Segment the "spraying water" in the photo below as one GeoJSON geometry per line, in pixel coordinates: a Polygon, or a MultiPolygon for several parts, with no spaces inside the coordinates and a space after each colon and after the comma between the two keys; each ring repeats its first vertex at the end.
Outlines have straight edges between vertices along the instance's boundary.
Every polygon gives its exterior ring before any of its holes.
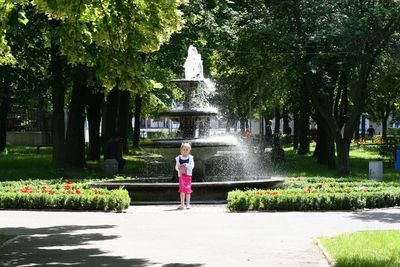
{"type": "Polygon", "coordinates": [[[189,80],[194,79],[202,79],[204,78],[203,73],[203,65],[202,61],[201,56],[198,52],[196,47],[190,45],[188,49],[188,55],[184,64],[185,74],[185,79],[189,80]]]}

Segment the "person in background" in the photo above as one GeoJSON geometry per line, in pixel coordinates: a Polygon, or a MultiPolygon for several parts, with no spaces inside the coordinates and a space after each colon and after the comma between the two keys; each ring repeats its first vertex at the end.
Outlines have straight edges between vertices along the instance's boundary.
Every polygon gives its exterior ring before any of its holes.
{"type": "Polygon", "coordinates": [[[245,135],[245,139],[250,145],[251,137],[251,132],[249,128],[246,128],[245,135]]]}
{"type": "Polygon", "coordinates": [[[120,173],[123,169],[126,161],[123,157],[123,148],[124,140],[120,137],[118,133],[114,133],[112,137],[108,140],[106,148],[105,157],[103,158],[108,159],[113,159],[117,160],[118,164],[118,170],[120,173]]]}
{"type": "Polygon", "coordinates": [[[186,208],[189,209],[191,208],[190,203],[190,199],[192,191],[191,187],[192,181],[192,173],[194,166],[194,157],[190,154],[191,150],[191,144],[186,142],[181,144],[180,151],[180,155],[176,157],[176,164],[175,168],[178,173],[179,181],[179,187],[180,199],[181,203],[178,209],[184,209],[185,205],[185,198],[186,200],[186,208]]]}
{"type": "Polygon", "coordinates": [[[375,130],[372,126],[371,124],[367,130],[368,138],[372,140],[375,133],[375,130]]]}

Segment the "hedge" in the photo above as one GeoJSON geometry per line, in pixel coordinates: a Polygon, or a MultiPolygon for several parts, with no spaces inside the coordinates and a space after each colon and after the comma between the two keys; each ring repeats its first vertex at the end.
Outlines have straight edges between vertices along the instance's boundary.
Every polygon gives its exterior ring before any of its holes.
{"type": "Polygon", "coordinates": [[[243,190],[236,190],[228,193],[228,209],[231,211],[247,211],[251,210],[258,211],[296,211],[319,210],[353,210],[367,208],[376,208],[391,207],[400,205],[400,185],[397,183],[391,183],[385,184],[371,181],[349,182],[339,180],[327,179],[316,180],[312,181],[308,180],[297,180],[300,178],[285,183],[283,188],[275,190],[259,190],[255,189],[243,190]]]}
{"type": "Polygon", "coordinates": [[[84,210],[92,210],[115,211],[120,212],[128,208],[131,200],[127,191],[122,188],[114,190],[101,189],[93,188],[89,189],[85,183],[77,183],[66,180],[64,184],[57,181],[53,181],[27,180],[29,181],[9,182],[0,182],[0,209],[61,209],[84,210]]]}

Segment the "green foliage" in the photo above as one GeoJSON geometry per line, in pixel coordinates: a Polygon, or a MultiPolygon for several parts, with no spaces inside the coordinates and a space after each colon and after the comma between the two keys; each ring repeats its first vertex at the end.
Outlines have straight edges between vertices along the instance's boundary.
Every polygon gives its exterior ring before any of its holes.
{"type": "Polygon", "coordinates": [[[126,89],[136,92],[145,92],[151,84],[143,76],[143,55],[159,50],[161,44],[169,40],[171,34],[179,30],[183,22],[179,8],[185,1],[178,0],[170,1],[145,1],[141,0],[119,1],[111,0],[93,1],[68,1],[54,2],[43,0],[34,0],[34,5],[42,12],[48,14],[57,25],[54,32],[60,43],[60,49],[68,58],[69,62],[73,64],[83,64],[90,67],[96,67],[96,74],[106,88],[111,89],[118,84],[119,88],[126,89]]]}
{"type": "MultiPolygon", "coordinates": [[[[87,161],[85,169],[59,169],[51,167],[51,160],[52,148],[46,147],[41,147],[38,154],[36,147],[22,147],[8,146],[8,155],[0,154],[0,181],[4,181],[24,179],[38,179],[49,180],[62,178],[67,179],[82,180],[110,178],[102,171],[102,165],[103,161],[87,161]]],[[[128,173],[135,173],[142,163],[138,158],[131,156],[125,156],[126,162],[124,170],[128,173]]]]}
{"type": "Polygon", "coordinates": [[[355,182],[347,179],[315,179],[291,178],[283,185],[282,189],[268,190],[259,190],[255,189],[246,191],[236,190],[228,193],[228,209],[231,211],[237,211],[256,210],[261,211],[272,210],[287,211],[326,210],[351,210],[367,208],[374,208],[391,207],[400,205],[400,183],[388,183],[384,184],[372,181],[359,181],[355,182]]]}
{"type": "Polygon", "coordinates": [[[0,183],[0,209],[65,209],[88,210],[94,210],[115,211],[120,212],[128,208],[130,203],[130,198],[128,192],[122,188],[109,191],[105,189],[88,188],[86,184],[71,182],[67,180],[64,184],[59,181],[27,180],[28,181],[10,182],[4,182],[0,183]]]}
{"type": "Polygon", "coordinates": [[[151,139],[156,138],[161,138],[176,137],[176,132],[148,132],[147,135],[147,137],[151,139]]]}
{"type": "Polygon", "coordinates": [[[0,247],[1,247],[3,243],[10,239],[14,237],[15,236],[5,235],[0,233],[0,247]]]}
{"type": "Polygon", "coordinates": [[[0,66],[3,65],[9,65],[15,63],[15,59],[12,55],[10,47],[5,37],[5,34],[9,31],[8,24],[8,17],[9,13],[13,10],[14,6],[15,5],[11,2],[3,0],[4,1],[0,1],[0,66]]]}
{"type": "Polygon", "coordinates": [[[383,266],[394,267],[400,265],[400,248],[398,245],[400,242],[400,231],[396,230],[387,230],[385,231],[365,231],[353,233],[347,233],[332,237],[320,237],[319,239],[335,262],[335,266],[348,267],[374,267],[383,266]]]}
{"type": "Polygon", "coordinates": [[[388,128],[388,134],[391,135],[392,135],[399,138],[400,140],[400,128],[388,128]]]}

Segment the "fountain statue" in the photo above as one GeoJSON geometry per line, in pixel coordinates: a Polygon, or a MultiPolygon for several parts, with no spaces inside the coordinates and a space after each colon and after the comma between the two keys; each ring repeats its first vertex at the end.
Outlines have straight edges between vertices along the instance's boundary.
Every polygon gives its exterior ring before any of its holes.
{"type": "Polygon", "coordinates": [[[145,150],[160,155],[170,163],[169,167],[170,173],[166,173],[167,176],[147,179],[124,180],[104,182],[93,182],[89,185],[111,188],[123,186],[130,192],[134,201],[169,201],[177,199],[177,180],[174,160],[179,151],[180,146],[182,142],[190,142],[192,147],[192,154],[195,159],[195,166],[192,177],[193,181],[192,187],[194,191],[193,200],[226,200],[226,192],[238,188],[269,188],[283,182],[283,178],[260,175],[262,169],[258,168],[258,174],[254,175],[255,166],[264,166],[253,159],[251,153],[247,153],[238,138],[229,135],[219,136],[210,136],[208,129],[209,127],[210,117],[217,115],[218,111],[208,103],[206,91],[210,89],[206,85],[206,81],[203,74],[203,66],[201,56],[195,47],[190,45],[184,67],[185,78],[171,80],[184,92],[184,100],[180,107],[158,113],[162,117],[166,117],[179,122],[181,136],[173,138],[147,140],[141,145],[145,150]],[[209,164],[209,158],[213,162],[217,162],[217,165],[209,164]],[[212,173],[214,177],[209,177],[206,173],[212,173]],[[210,165],[210,170],[206,170],[210,165]],[[224,155],[232,155],[227,157],[224,155]]]}

